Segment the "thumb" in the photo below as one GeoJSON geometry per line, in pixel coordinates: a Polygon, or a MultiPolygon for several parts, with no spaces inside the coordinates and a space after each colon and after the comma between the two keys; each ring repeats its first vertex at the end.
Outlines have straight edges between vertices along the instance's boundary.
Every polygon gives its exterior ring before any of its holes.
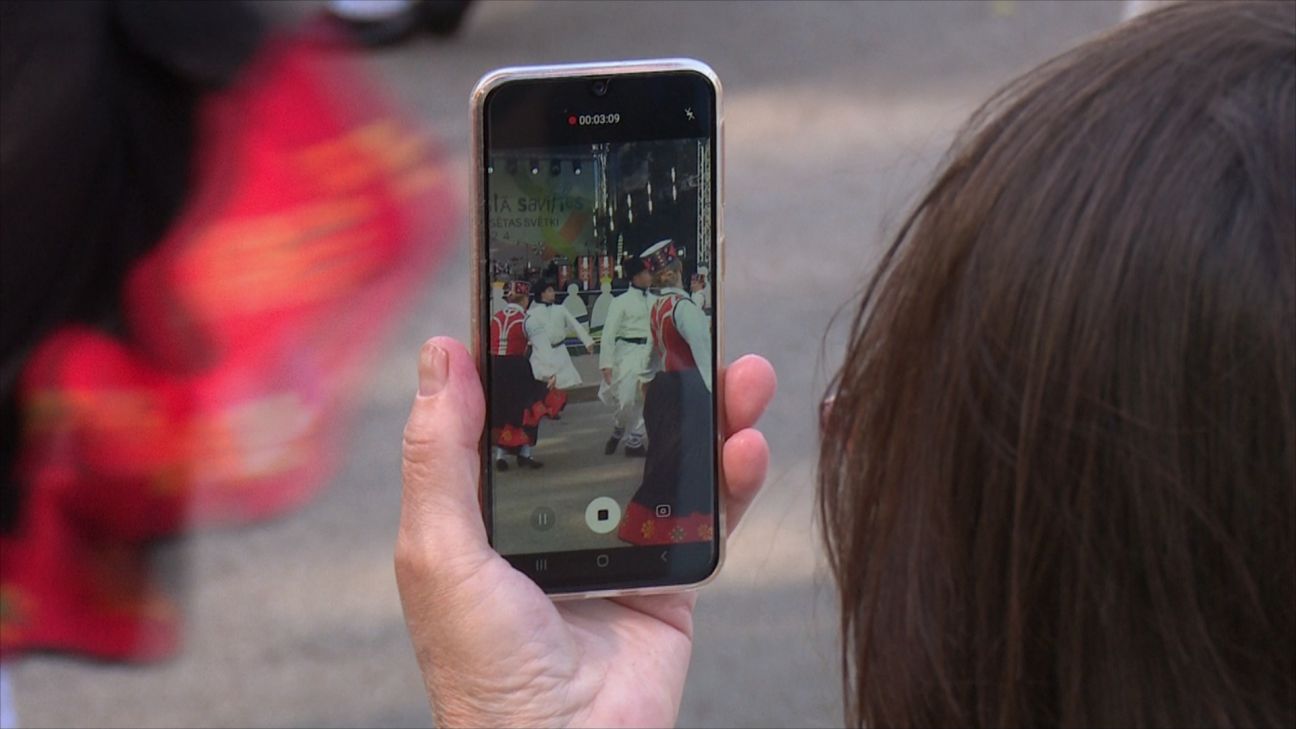
{"type": "Polygon", "coordinates": [[[457,562],[452,556],[477,557],[490,552],[478,499],[480,464],[478,449],[484,418],[483,392],[473,359],[462,344],[448,337],[435,337],[424,344],[419,354],[419,388],[404,430],[402,469],[403,491],[400,536],[407,546],[435,554],[446,564],[457,562]]]}

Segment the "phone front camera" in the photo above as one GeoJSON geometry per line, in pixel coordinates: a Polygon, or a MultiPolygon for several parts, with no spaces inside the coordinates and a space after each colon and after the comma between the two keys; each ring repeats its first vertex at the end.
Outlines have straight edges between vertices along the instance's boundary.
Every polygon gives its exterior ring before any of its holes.
{"type": "Polygon", "coordinates": [[[591,88],[592,94],[600,97],[606,95],[608,88],[608,81],[603,79],[592,81],[591,88]]]}

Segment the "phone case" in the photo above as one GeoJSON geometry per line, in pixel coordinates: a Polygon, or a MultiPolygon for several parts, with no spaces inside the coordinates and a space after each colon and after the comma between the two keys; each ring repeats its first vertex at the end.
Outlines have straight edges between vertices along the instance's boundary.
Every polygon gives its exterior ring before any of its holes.
{"type": "MultiPolygon", "coordinates": [[[[676,58],[612,62],[510,67],[493,70],[480,79],[471,94],[472,218],[472,248],[470,254],[470,308],[471,346],[478,369],[484,380],[486,354],[481,343],[481,317],[485,293],[482,288],[487,238],[485,226],[485,155],[483,131],[485,99],[494,88],[509,81],[690,71],[706,76],[715,89],[716,107],[715,164],[716,204],[714,208],[715,252],[716,270],[712,273],[715,291],[719,292],[726,265],[724,227],[725,176],[723,90],[717,75],[707,64],[693,59],[676,58]]],[[[722,452],[726,429],[723,387],[718,385],[722,380],[724,312],[723,296],[718,296],[712,303],[716,336],[717,385],[715,389],[717,419],[714,445],[717,471],[719,529],[716,542],[717,560],[715,569],[705,578],[695,583],[626,589],[591,590],[573,593],[550,594],[553,600],[569,600],[683,592],[697,589],[712,582],[723,568],[727,550],[727,525],[724,495],[726,491],[722,452]]],[[[485,518],[485,485],[488,465],[488,431],[484,429],[479,446],[479,497],[485,518]]]]}

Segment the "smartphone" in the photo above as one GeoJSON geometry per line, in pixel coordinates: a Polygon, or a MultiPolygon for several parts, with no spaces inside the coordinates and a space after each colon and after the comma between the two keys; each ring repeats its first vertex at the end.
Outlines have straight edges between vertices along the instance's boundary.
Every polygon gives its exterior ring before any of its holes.
{"type": "Polygon", "coordinates": [[[493,547],[517,568],[554,596],[589,597],[672,591],[700,586],[716,576],[723,559],[724,523],[721,493],[722,405],[716,385],[720,348],[723,195],[721,86],[713,70],[696,60],[672,59],[501,69],[485,75],[472,92],[474,225],[472,264],[473,343],[485,389],[488,416],[481,443],[482,510],[493,547]],[[711,290],[706,310],[690,296],[690,279],[700,269],[710,273],[711,290]]]}

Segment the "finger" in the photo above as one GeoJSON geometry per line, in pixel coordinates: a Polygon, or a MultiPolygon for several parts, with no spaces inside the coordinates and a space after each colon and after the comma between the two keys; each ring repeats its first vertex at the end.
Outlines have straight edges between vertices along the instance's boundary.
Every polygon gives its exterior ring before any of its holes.
{"type": "Polygon", "coordinates": [[[722,454],[725,475],[726,521],[727,530],[732,533],[757,494],[764,481],[768,467],[769,457],[768,443],[759,431],[749,428],[737,432],[725,442],[722,454]]]}
{"type": "Polygon", "coordinates": [[[735,433],[754,426],[774,396],[777,386],[777,377],[771,364],[760,356],[749,354],[737,360],[725,370],[723,380],[726,415],[725,422],[727,433],[735,433]]]}
{"type": "Polygon", "coordinates": [[[484,418],[484,401],[482,387],[472,358],[461,343],[449,338],[437,337],[424,344],[419,356],[419,392],[415,399],[404,431],[403,448],[403,492],[401,526],[402,538],[451,550],[489,548],[481,516],[477,492],[479,469],[478,445],[484,418]]]}

